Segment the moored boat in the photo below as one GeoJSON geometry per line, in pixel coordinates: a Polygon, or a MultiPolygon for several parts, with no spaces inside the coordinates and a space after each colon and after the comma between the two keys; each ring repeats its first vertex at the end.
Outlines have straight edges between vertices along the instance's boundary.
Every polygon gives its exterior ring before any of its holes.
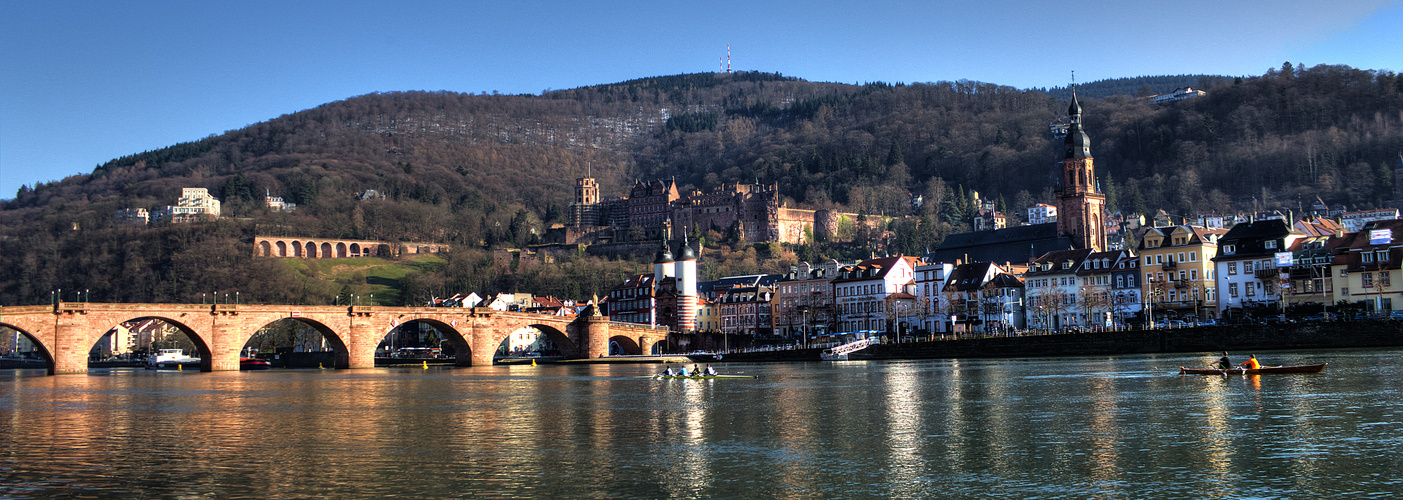
{"type": "Polygon", "coordinates": [[[271,368],[271,363],[268,361],[263,359],[246,357],[242,357],[240,360],[240,370],[265,370],[271,368]]]}
{"type": "Polygon", "coordinates": [[[1322,371],[1327,363],[1312,365],[1280,366],[1269,367],[1265,366],[1255,369],[1240,368],[1226,369],[1218,369],[1214,368],[1202,369],[1180,367],[1180,375],[1188,374],[1197,375],[1237,375],[1270,374],[1311,373],[1318,373],[1322,371]]]}
{"type": "Polygon", "coordinates": [[[178,370],[182,371],[188,369],[197,371],[200,369],[201,359],[185,355],[181,349],[161,349],[156,354],[149,357],[146,364],[146,369],[153,370],[178,370]]]}

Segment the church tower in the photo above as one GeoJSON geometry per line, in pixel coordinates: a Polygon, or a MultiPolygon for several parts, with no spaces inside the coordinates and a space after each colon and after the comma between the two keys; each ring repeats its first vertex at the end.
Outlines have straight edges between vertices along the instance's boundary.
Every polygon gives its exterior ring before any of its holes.
{"type": "Polygon", "coordinates": [[[1059,194],[1057,228],[1059,234],[1068,236],[1079,249],[1092,249],[1097,252],[1104,251],[1107,246],[1104,219],[1105,195],[1099,192],[1089,148],[1089,139],[1082,127],[1080,105],[1074,91],[1068,113],[1070,122],[1065,142],[1065,157],[1062,162],[1061,190],[1059,194]]]}

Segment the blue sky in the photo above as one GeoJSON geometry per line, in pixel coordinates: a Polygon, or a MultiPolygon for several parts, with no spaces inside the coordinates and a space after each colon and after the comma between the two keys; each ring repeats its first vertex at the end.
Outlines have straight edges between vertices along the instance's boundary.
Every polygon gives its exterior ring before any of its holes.
{"type": "Polygon", "coordinates": [[[1285,61],[1313,66],[1324,63],[1403,72],[1403,0],[1125,2],[1121,1],[844,2],[570,1],[234,2],[0,1],[0,198],[12,198],[19,187],[87,172],[110,159],[216,134],[330,102],[377,91],[418,90],[531,93],[653,76],[716,70],[729,42],[734,69],[776,72],[813,81],[860,82],[917,82],[968,79],[1028,88],[1065,85],[1074,69],[1079,81],[1146,75],[1185,74],[1259,75],[1285,61]]]}

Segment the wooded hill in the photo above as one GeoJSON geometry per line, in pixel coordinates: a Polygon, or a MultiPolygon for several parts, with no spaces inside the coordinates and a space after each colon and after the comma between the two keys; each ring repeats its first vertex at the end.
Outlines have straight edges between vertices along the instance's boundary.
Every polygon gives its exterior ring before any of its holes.
{"type": "MultiPolygon", "coordinates": [[[[591,171],[606,198],[625,195],[635,179],[673,177],[684,187],[708,188],[726,182],[778,182],[787,204],[811,208],[839,207],[855,213],[918,216],[903,227],[894,251],[917,254],[967,223],[968,206],[958,194],[973,190],[1000,201],[1014,221],[1031,202],[1051,201],[1060,149],[1048,126],[1064,117],[1068,102],[1047,92],[970,81],[857,85],[811,82],[775,74],[749,72],[666,76],[531,95],[479,95],[444,92],[377,93],[331,103],[204,139],[112,160],[86,174],[22,189],[2,206],[5,282],[0,298],[7,304],[31,301],[64,281],[60,277],[19,286],[12,277],[21,261],[45,266],[37,248],[80,250],[96,231],[113,231],[113,211],[129,207],[156,208],[173,203],[181,187],[206,187],[223,201],[226,216],[252,219],[258,227],[239,230],[244,233],[444,242],[467,247],[529,244],[549,223],[562,221],[575,179],[591,171]],[[299,205],[296,213],[272,213],[261,208],[265,191],[299,205]],[[386,194],[387,199],[361,203],[354,196],[370,188],[386,194]],[[921,195],[926,203],[913,210],[910,196],[921,195]]],[[[1286,64],[1261,76],[1237,79],[1190,76],[1209,95],[1161,107],[1122,93],[1099,98],[1079,93],[1100,181],[1113,210],[1186,214],[1308,205],[1315,197],[1354,208],[1377,207],[1393,197],[1392,172],[1403,153],[1403,80],[1394,74],[1338,66],[1296,67],[1286,64]]],[[[1143,92],[1149,81],[1113,86],[1143,92]]],[[[805,249],[802,258],[827,252],[805,249]]]]}

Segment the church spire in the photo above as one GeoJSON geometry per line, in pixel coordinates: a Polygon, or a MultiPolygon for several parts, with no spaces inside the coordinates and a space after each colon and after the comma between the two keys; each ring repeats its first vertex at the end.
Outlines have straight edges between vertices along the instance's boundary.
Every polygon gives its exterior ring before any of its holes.
{"type": "Polygon", "coordinates": [[[1082,158],[1087,158],[1091,156],[1089,150],[1089,138],[1083,129],[1081,119],[1082,109],[1074,89],[1068,111],[1070,123],[1065,141],[1066,151],[1065,159],[1082,158]]]}

